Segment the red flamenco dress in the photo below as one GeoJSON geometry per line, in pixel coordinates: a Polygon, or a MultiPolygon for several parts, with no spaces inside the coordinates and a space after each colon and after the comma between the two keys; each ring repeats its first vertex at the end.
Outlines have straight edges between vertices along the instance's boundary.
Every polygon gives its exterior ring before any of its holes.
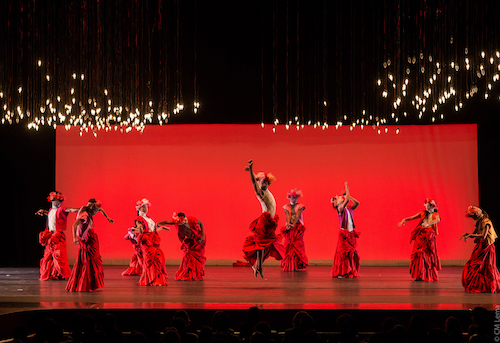
{"type": "Polygon", "coordinates": [[[188,223],[192,233],[191,237],[188,237],[183,231],[178,229],[178,238],[182,244],[181,249],[184,253],[180,266],[175,275],[175,280],[182,281],[201,281],[203,280],[205,264],[206,260],[205,253],[206,238],[200,243],[199,241],[202,236],[202,232],[197,219],[193,217],[187,217],[188,223]]]}
{"type": "Polygon", "coordinates": [[[124,238],[132,243],[134,250],[134,254],[131,259],[129,266],[126,270],[122,272],[122,276],[142,275],[142,249],[133,230],[129,229],[129,231],[124,238]]]}
{"type": "Polygon", "coordinates": [[[500,292],[500,276],[496,264],[496,254],[494,242],[497,237],[490,219],[484,218],[481,223],[483,230],[488,223],[490,228],[486,238],[485,239],[477,237],[474,241],[476,245],[473,250],[470,258],[464,268],[462,276],[462,283],[466,292],[475,293],[496,293],[500,292]]]}
{"type": "MultiPolygon", "coordinates": [[[[281,261],[281,266],[283,271],[294,271],[304,269],[308,266],[308,259],[305,252],[304,235],[306,229],[303,224],[302,213],[300,213],[300,217],[296,224],[288,230],[283,226],[282,231],[283,243],[285,251],[284,257],[281,261]]],[[[286,204],[284,207],[285,211],[291,212],[291,204],[286,204]]],[[[299,209],[304,206],[301,204],[297,204],[294,213],[297,213],[299,209]]]]}
{"type": "Polygon", "coordinates": [[[143,268],[141,276],[138,285],[145,286],[164,286],[168,285],[167,277],[168,279],[165,263],[165,258],[160,246],[161,239],[156,232],[147,232],[139,235],[138,240],[142,250],[143,262],[142,266],[143,268]]]}
{"type": "MultiPolygon", "coordinates": [[[[428,213],[425,211],[420,211],[420,219],[418,224],[411,234],[411,241],[414,241],[413,248],[411,255],[410,270],[411,277],[416,281],[438,281],[438,273],[441,269],[440,259],[438,257],[436,241],[437,225],[435,224],[426,228],[422,227],[422,223],[428,213]]],[[[431,221],[435,221],[437,214],[435,211],[432,215],[431,221]]]]}
{"type": "Polygon", "coordinates": [[[331,277],[357,278],[360,266],[360,258],[358,254],[358,247],[357,238],[359,237],[359,233],[354,230],[350,231],[344,229],[340,229],[338,237],[338,241],[331,273],[331,277]]]}
{"type": "Polygon", "coordinates": [[[247,237],[244,243],[243,248],[244,257],[248,261],[250,265],[254,265],[257,258],[257,251],[263,250],[263,256],[262,261],[263,261],[271,256],[277,260],[281,260],[284,253],[284,246],[279,241],[281,234],[276,235],[275,232],[279,218],[277,214],[272,218],[269,212],[264,212],[250,224],[250,229],[253,233],[253,235],[247,237]]]}
{"type": "Polygon", "coordinates": [[[66,291],[93,291],[104,286],[104,272],[102,264],[102,259],[99,250],[99,241],[97,235],[92,227],[93,223],[92,217],[86,212],[79,212],[77,216],[81,221],[77,229],[77,236],[79,241],[78,246],[78,252],[76,261],[73,267],[71,276],[66,287],[66,291]]]}
{"type": "Polygon", "coordinates": [[[66,228],[67,213],[65,211],[65,207],[56,208],[52,208],[49,210],[49,214],[54,211],[55,216],[51,215],[47,215],[47,228],[39,234],[39,242],[44,248],[44,254],[40,262],[40,280],[44,281],[49,280],[66,280],[70,277],[71,273],[67,255],[66,242],[66,238],[64,232],[66,228]],[[49,227],[55,228],[55,231],[51,231],[49,227]],[[53,221],[53,223],[49,223],[49,221],[53,221]]]}
{"type": "Polygon", "coordinates": [[[360,258],[358,252],[358,247],[357,238],[359,237],[360,233],[354,230],[354,225],[352,213],[353,211],[350,207],[346,207],[341,213],[337,213],[339,217],[340,227],[335,255],[331,271],[331,277],[354,278],[359,278],[358,274],[360,266],[360,258]],[[346,229],[352,226],[352,230],[346,229]]]}

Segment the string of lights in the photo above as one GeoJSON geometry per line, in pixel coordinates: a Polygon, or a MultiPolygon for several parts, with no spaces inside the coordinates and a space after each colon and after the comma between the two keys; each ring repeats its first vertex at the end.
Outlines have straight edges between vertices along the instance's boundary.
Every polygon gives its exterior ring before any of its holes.
{"type": "MultiPolygon", "coordinates": [[[[351,130],[371,127],[381,133],[390,131],[399,132],[399,125],[414,123],[432,124],[448,122],[467,105],[468,99],[481,97],[484,101],[500,101],[493,89],[500,78],[500,2],[447,0],[402,2],[396,0],[344,2],[292,0],[267,2],[262,0],[260,22],[256,27],[255,39],[260,45],[260,76],[261,110],[254,120],[276,131],[277,127],[300,129],[306,126],[322,128],[349,126],[351,130]]],[[[0,120],[2,124],[25,123],[28,128],[37,130],[44,125],[69,129],[77,126],[81,132],[144,130],[147,125],[163,125],[186,110],[198,115],[206,85],[200,65],[206,66],[207,57],[199,43],[199,17],[196,0],[65,1],[61,6],[30,0],[0,2],[0,48],[4,53],[0,59],[0,120]],[[187,73],[192,80],[192,87],[183,87],[187,73]]],[[[223,98],[218,100],[221,106],[226,104],[223,98]]]]}

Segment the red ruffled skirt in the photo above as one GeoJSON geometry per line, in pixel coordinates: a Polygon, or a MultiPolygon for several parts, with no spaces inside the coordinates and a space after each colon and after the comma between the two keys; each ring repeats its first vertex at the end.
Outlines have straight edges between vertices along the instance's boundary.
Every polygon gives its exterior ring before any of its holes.
{"type": "Polygon", "coordinates": [[[305,230],[305,226],[299,223],[298,223],[287,231],[285,227],[282,230],[283,244],[285,249],[285,253],[283,258],[281,261],[281,266],[284,271],[294,271],[304,269],[308,266],[308,259],[305,252],[305,245],[303,239],[305,230]]]}
{"type": "Polygon", "coordinates": [[[44,254],[40,262],[40,280],[44,281],[49,280],[67,280],[71,275],[71,271],[68,260],[67,254],[65,233],[61,231],[52,232],[48,230],[45,230],[39,233],[39,241],[42,246],[44,246],[44,254]]]}
{"type": "Polygon", "coordinates": [[[180,266],[175,275],[175,280],[182,281],[203,281],[205,263],[206,259],[205,254],[205,248],[206,238],[201,244],[192,239],[185,238],[182,244],[181,249],[185,252],[182,260],[180,266]]]}
{"type": "Polygon", "coordinates": [[[411,256],[410,273],[412,278],[417,281],[438,281],[438,273],[441,269],[440,261],[437,253],[436,238],[434,229],[430,228],[424,228],[419,225],[412,231],[412,240],[414,240],[413,248],[411,256]]]}
{"type": "Polygon", "coordinates": [[[139,240],[142,248],[143,264],[143,270],[138,285],[145,286],[164,286],[168,285],[168,277],[165,264],[165,258],[163,252],[159,247],[160,239],[157,233],[145,233],[140,236],[139,240]]]}
{"type": "Polygon", "coordinates": [[[360,258],[357,249],[357,238],[359,237],[359,233],[354,230],[352,231],[344,230],[340,229],[339,233],[337,246],[333,264],[332,266],[331,275],[332,277],[359,278],[358,273],[360,265],[360,258]]]}
{"type": "Polygon", "coordinates": [[[250,224],[250,229],[253,233],[253,235],[247,237],[244,243],[243,248],[244,257],[252,266],[255,262],[257,257],[257,251],[263,250],[263,261],[271,256],[277,260],[281,260],[284,253],[284,247],[279,241],[281,234],[276,236],[275,232],[279,218],[276,214],[273,218],[268,212],[264,212],[250,224]]]}
{"type": "Polygon", "coordinates": [[[495,293],[500,292],[500,276],[496,264],[496,253],[494,244],[488,244],[487,240],[476,238],[475,241],[476,244],[469,260],[465,265],[462,276],[462,283],[466,292],[477,293],[495,293]]]}
{"type": "Polygon", "coordinates": [[[129,266],[126,270],[122,272],[122,276],[133,275],[141,275],[142,273],[142,254],[141,245],[132,243],[134,247],[135,252],[131,259],[129,266]]]}
{"type": "Polygon", "coordinates": [[[93,229],[89,229],[87,239],[85,242],[80,241],[79,244],[77,258],[70,278],[66,287],[66,291],[93,291],[104,286],[104,273],[101,256],[99,250],[99,243],[97,235],[93,229]]]}

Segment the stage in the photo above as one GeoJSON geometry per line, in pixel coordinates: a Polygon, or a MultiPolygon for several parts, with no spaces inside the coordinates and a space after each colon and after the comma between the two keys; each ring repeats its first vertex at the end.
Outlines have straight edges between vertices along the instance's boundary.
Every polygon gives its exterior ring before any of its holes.
{"type": "Polygon", "coordinates": [[[462,267],[443,267],[437,282],[417,282],[412,280],[406,267],[361,267],[359,279],[339,279],[330,277],[330,266],[311,266],[306,271],[292,272],[283,272],[278,266],[265,266],[263,279],[254,277],[250,267],[215,266],[207,266],[204,282],[174,281],[176,266],[168,266],[169,285],[164,287],[136,286],[139,276],[121,276],[124,266],[105,266],[105,287],[94,292],[66,292],[66,281],[39,281],[38,268],[0,268],[0,314],[19,311],[42,309],[68,309],[83,308],[118,309],[246,309],[251,306],[257,306],[262,309],[361,309],[394,310],[467,310],[479,305],[493,311],[500,302],[500,294],[473,294],[465,293],[461,284],[462,267]]]}

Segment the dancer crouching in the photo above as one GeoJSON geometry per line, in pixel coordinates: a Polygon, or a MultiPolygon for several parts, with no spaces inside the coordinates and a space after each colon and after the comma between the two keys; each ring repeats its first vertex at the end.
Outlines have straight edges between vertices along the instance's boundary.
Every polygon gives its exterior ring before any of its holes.
{"type": "Polygon", "coordinates": [[[358,273],[360,265],[360,258],[358,254],[357,239],[359,237],[359,233],[354,230],[355,226],[353,218],[353,211],[358,207],[360,203],[350,195],[349,187],[347,182],[345,182],[345,189],[341,195],[334,196],[331,200],[333,207],[336,211],[339,219],[340,227],[337,246],[331,273],[331,277],[346,278],[359,278],[358,273]],[[352,200],[352,206],[350,203],[352,200]]]}
{"type": "Polygon", "coordinates": [[[256,175],[253,172],[253,162],[251,159],[245,169],[250,172],[251,181],[256,195],[262,207],[262,214],[250,224],[250,229],[254,234],[247,237],[243,246],[244,257],[252,266],[256,278],[259,273],[263,279],[263,269],[262,265],[264,260],[271,256],[277,260],[281,260],[284,253],[284,246],[277,242],[281,235],[277,236],[275,233],[279,218],[276,214],[276,202],[274,197],[268,188],[275,178],[272,174],[265,174],[261,172],[256,175]]]}
{"type": "Polygon", "coordinates": [[[205,253],[206,237],[203,222],[194,217],[186,217],[184,213],[180,212],[178,214],[174,213],[172,220],[166,221],[162,221],[157,224],[158,227],[166,225],[176,225],[178,232],[178,237],[181,244],[181,249],[185,252],[179,268],[175,275],[175,280],[180,281],[203,281],[204,270],[206,260],[205,253]]]}

